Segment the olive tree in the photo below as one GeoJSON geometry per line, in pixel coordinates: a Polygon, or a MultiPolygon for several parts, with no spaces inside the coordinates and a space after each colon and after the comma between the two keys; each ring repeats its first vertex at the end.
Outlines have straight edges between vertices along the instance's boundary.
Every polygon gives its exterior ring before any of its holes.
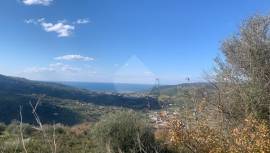
{"type": "Polygon", "coordinates": [[[216,61],[218,65],[216,69],[215,84],[218,91],[218,96],[215,97],[218,102],[219,109],[224,113],[226,119],[238,119],[251,113],[260,118],[269,119],[270,91],[270,16],[262,16],[256,15],[244,21],[238,33],[235,34],[223,42],[221,49],[225,57],[225,61],[218,59],[216,61]]]}

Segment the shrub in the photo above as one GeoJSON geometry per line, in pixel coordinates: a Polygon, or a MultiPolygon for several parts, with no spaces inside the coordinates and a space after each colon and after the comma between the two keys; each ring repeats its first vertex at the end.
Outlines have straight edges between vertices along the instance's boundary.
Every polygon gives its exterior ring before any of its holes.
{"type": "Polygon", "coordinates": [[[6,126],[4,123],[0,123],[0,135],[3,134],[4,130],[5,132],[6,126]]]}
{"type": "Polygon", "coordinates": [[[220,131],[216,128],[211,128],[205,124],[199,124],[192,128],[188,129],[182,125],[180,121],[172,118],[168,124],[169,131],[167,135],[169,140],[172,145],[172,148],[178,152],[200,152],[219,153],[228,152],[239,153],[243,152],[250,153],[258,152],[259,153],[270,152],[270,130],[269,126],[265,121],[261,121],[251,116],[249,116],[241,123],[236,127],[231,130],[229,130],[225,133],[220,131]]]}
{"type": "Polygon", "coordinates": [[[114,114],[110,114],[106,116],[99,122],[95,125],[92,132],[96,142],[99,148],[103,148],[100,152],[126,152],[124,153],[131,152],[146,152],[150,153],[156,151],[156,146],[153,133],[149,126],[143,121],[141,116],[136,113],[132,111],[122,111],[114,114]]]}
{"type": "Polygon", "coordinates": [[[208,126],[204,124],[199,124],[192,128],[186,128],[182,123],[182,122],[176,119],[170,119],[168,126],[169,131],[168,132],[168,139],[172,145],[172,147],[175,151],[188,153],[189,152],[206,152],[211,153],[226,152],[226,148],[225,147],[227,143],[224,138],[224,134],[223,136],[217,129],[211,128],[208,126]]]}
{"type": "Polygon", "coordinates": [[[20,123],[17,121],[15,120],[13,121],[7,126],[6,131],[10,134],[18,135],[19,133],[19,129],[20,123]]]}
{"type": "Polygon", "coordinates": [[[266,152],[270,152],[270,129],[268,124],[264,121],[260,121],[251,116],[248,116],[241,125],[235,128],[231,131],[231,136],[233,140],[234,144],[230,146],[230,151],[239,153],[242,152],[252,153],[255,152],[262,152],[260,153],[266,152]]]}

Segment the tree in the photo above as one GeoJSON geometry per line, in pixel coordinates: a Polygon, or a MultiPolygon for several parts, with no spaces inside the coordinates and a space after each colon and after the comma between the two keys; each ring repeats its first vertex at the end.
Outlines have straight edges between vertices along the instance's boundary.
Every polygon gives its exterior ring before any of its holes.
{"type": "Polygon", "coordinates": [[[221,49],[225,56],[226,61],[217,60],[218,67],[217,68],[215,82],[217,82],[219,91],[222,95],[221,101],[223,112],[230,118],[235,118],[241,116],[245,116],[251,113],[260,118],[269,119],[270,90],[270,16],[259,16],[257,15],[250,18],[243,23],[240,29],[239,33],[234,34],[232,37],[223,42],[221,49]]]}

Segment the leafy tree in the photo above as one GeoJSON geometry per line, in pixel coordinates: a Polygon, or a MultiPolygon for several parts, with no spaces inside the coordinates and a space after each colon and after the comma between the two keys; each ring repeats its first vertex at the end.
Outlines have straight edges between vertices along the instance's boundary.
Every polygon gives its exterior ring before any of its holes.
{"type": "Polygon", "coordinates": [[[221,48],[225,56],[225,61],[218,59],[216,60],[217,64],[215,82],[219,91],[217,98],[219,98],[220,108],[226,116],[228,118],[243,118],[251,113],[262,119],[269,119],[270,90],[270,16],[258,16],[258,15],[250,18],[243,23],[240,29],[239,33],[234,34],[232,37],[224,41],[221,48]]]}

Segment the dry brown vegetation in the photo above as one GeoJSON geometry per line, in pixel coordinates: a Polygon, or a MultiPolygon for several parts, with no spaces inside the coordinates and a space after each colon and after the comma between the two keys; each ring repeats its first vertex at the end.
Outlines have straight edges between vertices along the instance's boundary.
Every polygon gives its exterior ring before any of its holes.
{"type": "Polygon", "coordinates": [[[210,93],[204,94],[203,98],[198,98],[191,93],[197,92],[199,94],[201,93],[197,91],[190,91],[189,97],[196,100],[194,107],[196,111],[195,114],[184,116],[177,119],[173,118],[169,123],[168,128],[168,139],[177,152],[233,152],[237,153],[244,152],[251,153],[258,152],[265,153],[270,152],[270,136],[269,121],[270,91],[270,16],[254,16],[244,22],[239,32],[232,37],[224,41],[222,47],[222,51],[225,56],[225,60],[216,59],[216,63],[215,74],[208,77],[215,90],[210,93]],[[186,118],[192,118],[187,121],[186,118]]]}

